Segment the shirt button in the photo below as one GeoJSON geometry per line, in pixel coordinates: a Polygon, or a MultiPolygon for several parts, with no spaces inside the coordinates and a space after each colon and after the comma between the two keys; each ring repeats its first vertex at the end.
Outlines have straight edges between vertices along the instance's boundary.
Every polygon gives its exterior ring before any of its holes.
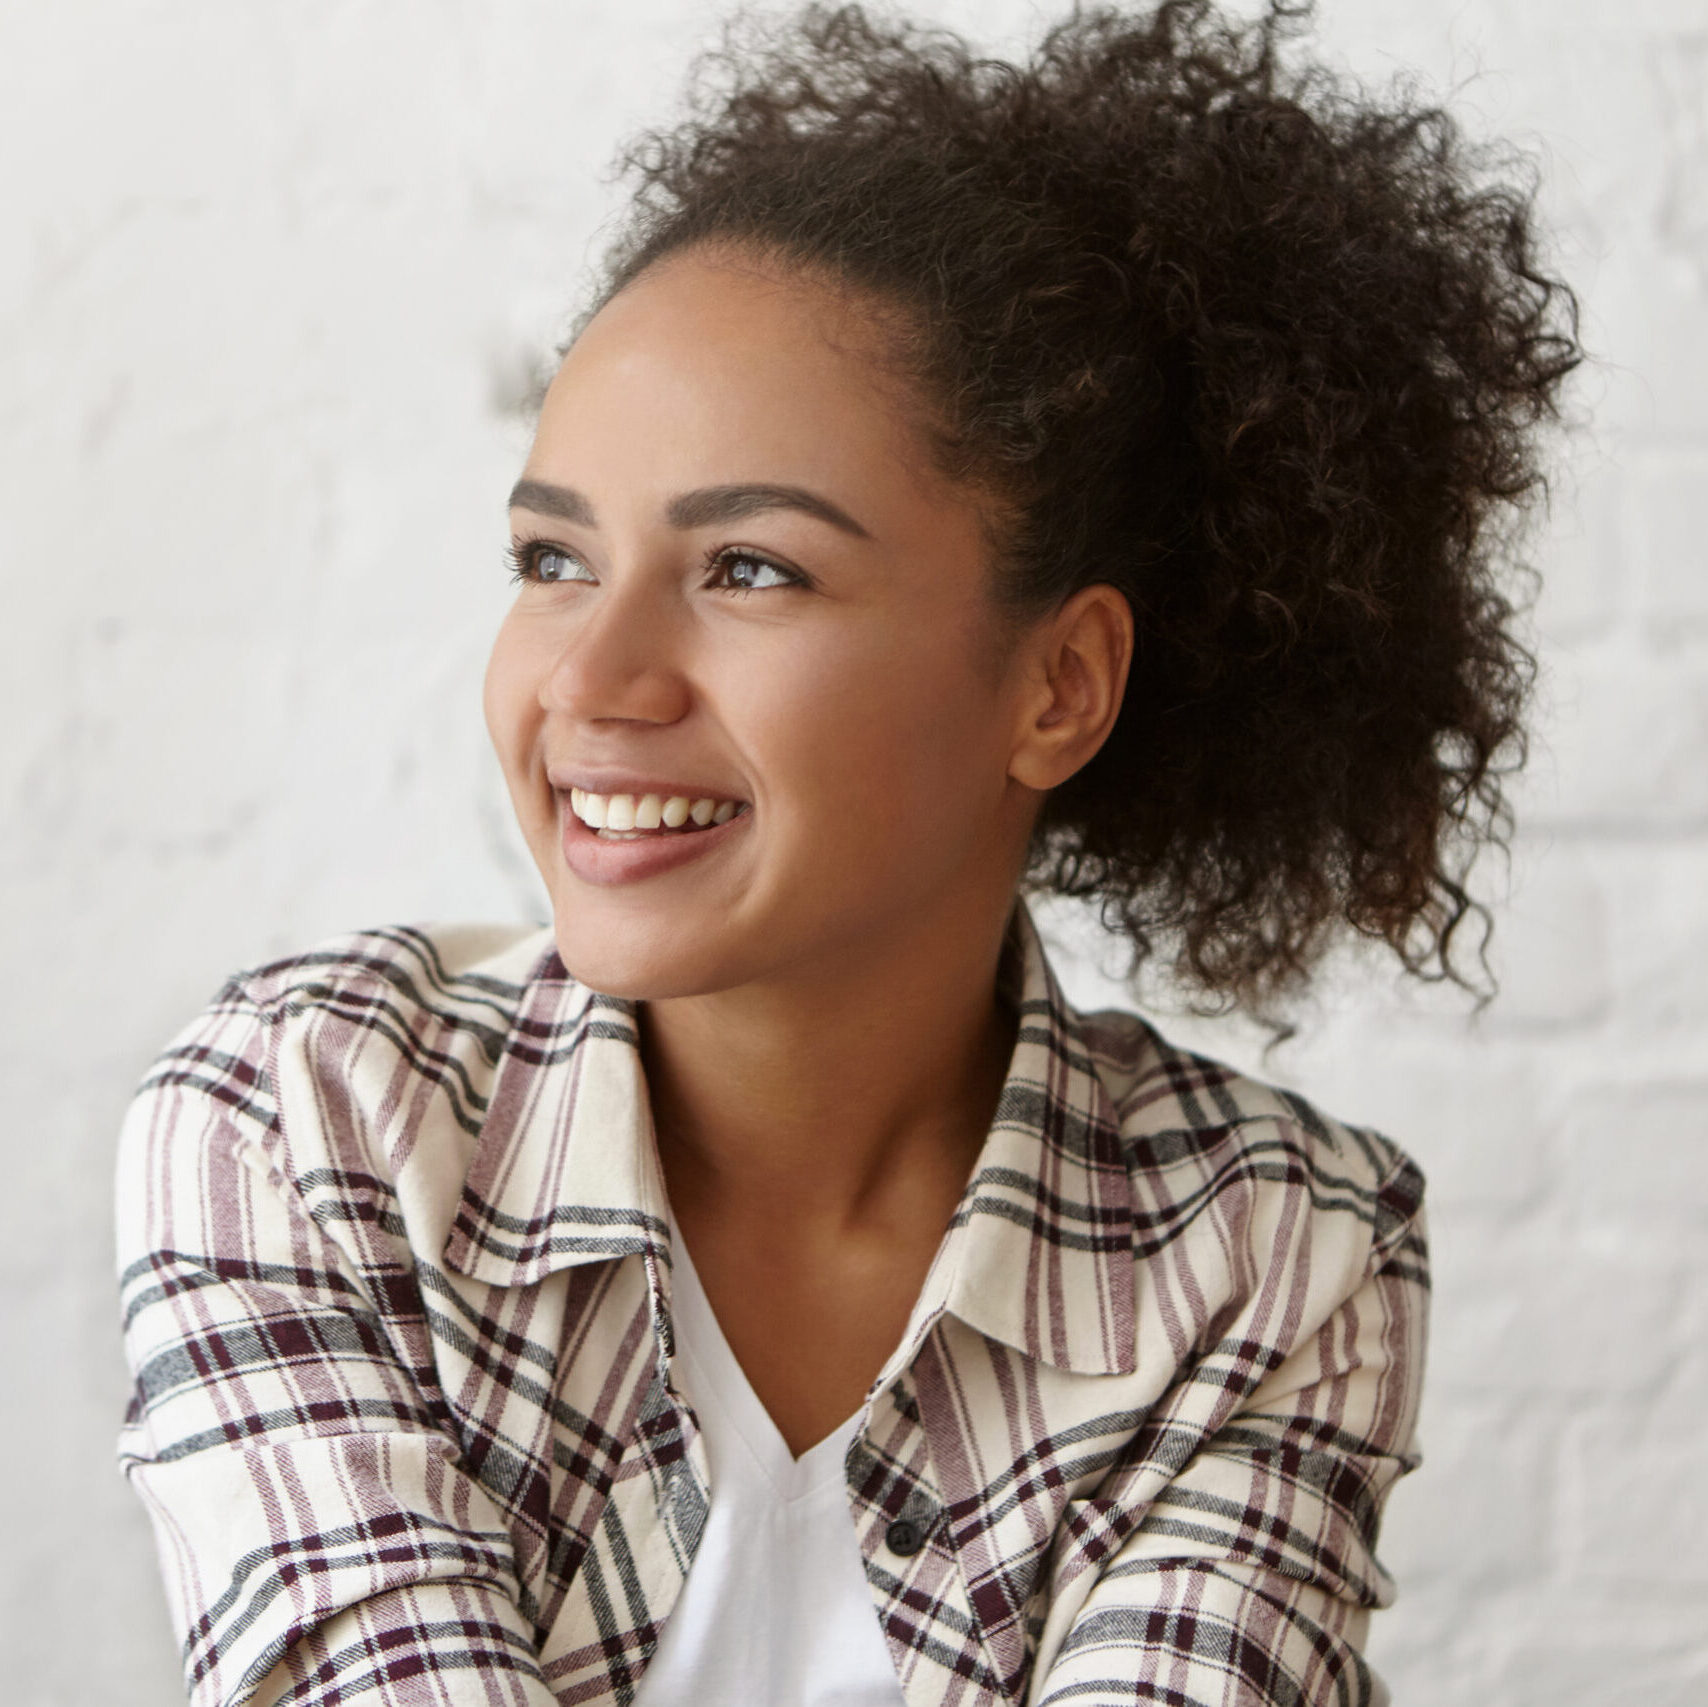
{"type": "Polygon", "coordinates": [[[903,1518],[892,1522],[886,1532],[886,1544],[893,1553],[906,1558],[919,1552],[924,1544],[928,1533],[926,1525],[915,1520],[903,1518]]]}

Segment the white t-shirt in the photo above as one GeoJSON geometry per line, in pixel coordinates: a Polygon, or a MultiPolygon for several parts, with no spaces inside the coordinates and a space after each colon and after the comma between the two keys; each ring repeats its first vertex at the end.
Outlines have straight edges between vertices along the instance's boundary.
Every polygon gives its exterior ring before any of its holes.
{"type": "Polygon", "coordinates": [[[723,1335],[674,1223],[672,1309],[676,1349],[675,1383],[700,1419],[708,1457],[711,1506],[699,1548],[637,1692],[638,1707],[906,1707],[862,1564],[846,1490],[844,1460],[862,1419],[859,1411],[797,1460],[753,1390],[723,1335]]]}

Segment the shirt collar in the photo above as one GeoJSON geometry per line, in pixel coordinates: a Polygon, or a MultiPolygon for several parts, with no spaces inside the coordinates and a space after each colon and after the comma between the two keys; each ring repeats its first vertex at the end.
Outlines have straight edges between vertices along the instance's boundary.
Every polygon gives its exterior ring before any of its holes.
{"type": "MultiPolygon", "coordinates": [[[[1004,960],[1004,984],[1018,1007],[1018,1034],[992,1125],[886,1376],[910,1361],[924,1333],[942,1312],[1051,1366],[1078,1373],[1127,1373],[1135,1366],[1133,1199],[1119,1121],[1081,1020],[1061,992],[1025,903],[1016,903],[1004,960]]],[[[489,1103],[445,1252],[447,1265],[472,1279],[501,1287],[533,1283],[560,1268],[640,1253],[656,1278],[670,1263],[666,1194],[655,1148],[633,1003],[595,993],[571,978],[553,949],[544,954],[527,980],[496,1071],[489,1103]]],[[[655,1307],[667,1309],[666,1282],[654,1280],[655,1307]]]]}

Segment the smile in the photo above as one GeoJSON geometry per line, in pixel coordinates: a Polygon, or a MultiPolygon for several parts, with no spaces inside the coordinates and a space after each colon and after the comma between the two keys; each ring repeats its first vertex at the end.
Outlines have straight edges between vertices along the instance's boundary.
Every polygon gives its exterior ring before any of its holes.
{"type": "Polygon", "coordinates": [[[560,814],[559,843],[569,871],[583,882],[600,886],[627,885],[718,862],[719,851],[747,841],[756,818],[751,803],[705,796],[634,793],[604,795],[573,788],[556,791],[560,814]]]}
{"type": "Polygon", "coordinates": [[[618,794],[604,795],[573,788],[569,792],[570,808],[576,817],[605,840],[630,839],[661,834],[686,833],[724,824],[748,808],[744,802],[703,797],[618,794]]]}

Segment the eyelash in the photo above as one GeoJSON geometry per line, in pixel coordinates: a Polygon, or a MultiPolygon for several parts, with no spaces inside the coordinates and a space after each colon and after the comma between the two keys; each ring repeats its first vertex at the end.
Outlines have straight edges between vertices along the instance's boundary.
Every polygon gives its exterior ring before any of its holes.
{"type": "MultiPolygon", "coordinates": [[[[505,554],[511,567],[511,581],[520,584],[575,584],[571,582],[558,583],[539,577],[538,558],[548,553],[581,562],[576,554],[546,540],[537,538],[513,542],[505,554]]],[[[799,587],[809,585],[806,577],[786,564],[761,553],[745,548],[723,546],[710,549],[701,562],[702,575],[709,576],[720,564],[736,560],[746,560],[777,571],[790,578],[784,586],[799,587]]],[[[719,589],[745,597],[757,592],[780,591],[784,588],[756,588],[731,585],[719,589]]]]}

